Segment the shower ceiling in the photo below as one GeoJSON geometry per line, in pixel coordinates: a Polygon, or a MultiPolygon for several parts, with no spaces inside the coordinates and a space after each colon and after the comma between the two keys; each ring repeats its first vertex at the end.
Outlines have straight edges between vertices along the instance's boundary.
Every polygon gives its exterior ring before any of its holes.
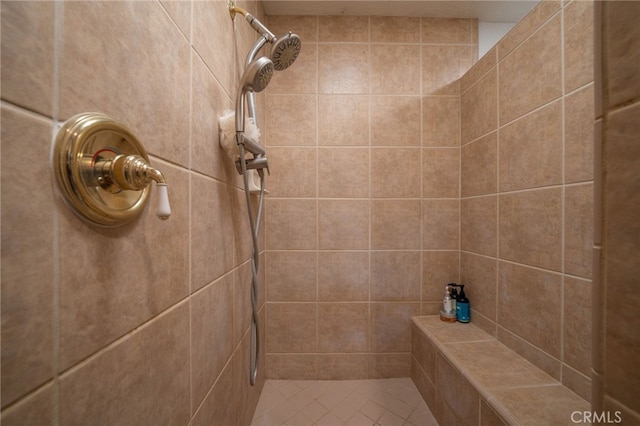
{"type": "Polygon", "coordinates": [[[384,16],[406,16],[448,18],[476,18],[483,22],[498,22],[513,23],[517,22],[533,8],[539,1],[521,0],[494,0],[490,1],[478,0],[453,0],[449,1],[425,0],[356,0],[338,1],[316,0],[262,0],[266,15],[361,15],[384,16]]]}

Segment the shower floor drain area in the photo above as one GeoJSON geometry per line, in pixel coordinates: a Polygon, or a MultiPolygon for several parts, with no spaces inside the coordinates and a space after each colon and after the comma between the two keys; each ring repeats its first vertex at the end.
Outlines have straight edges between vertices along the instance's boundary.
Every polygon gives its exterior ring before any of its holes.
{"type": "Polygon", "coordinates": [[[252,426],[310,426],[314,425],[337,426],[343,425],[354,426],[438,426],[436,421],[410,378],[396,378],[390,379],[356,380],[267,380],[265,384],[255,411],[252,426]]]}

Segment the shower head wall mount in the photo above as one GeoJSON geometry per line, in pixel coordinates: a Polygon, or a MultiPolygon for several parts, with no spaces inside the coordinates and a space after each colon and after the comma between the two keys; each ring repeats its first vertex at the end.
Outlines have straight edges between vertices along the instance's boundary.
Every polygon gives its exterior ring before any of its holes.
{"type": "MultiPolygon", "coordinates": [[[[257,32],[262,35],[264,41],[259,40],[253,50],[258,50],[263,46],[265,40],[273,45],[272,46],[269,56],[273,62],[275,71],[281,71],[286,69],[296,61],[301,49],[301,38],[296,34],[289,32],[277,38],[270,30],[255,17],[243,9],[229,3],[229,11],[233,20],[238,12],[243,15],[252,28],[257,32]]],[[[252,56],[248,61],[253,60],[252,56]]]]}

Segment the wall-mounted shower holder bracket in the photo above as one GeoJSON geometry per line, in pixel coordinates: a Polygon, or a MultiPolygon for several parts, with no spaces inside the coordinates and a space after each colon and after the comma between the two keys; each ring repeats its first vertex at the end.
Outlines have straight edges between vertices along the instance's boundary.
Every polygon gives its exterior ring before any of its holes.
{"type": "Polygon", "coordinates": [[[151,181],[156,181],[158,204],[156,215],[162,219],[167,219],[171,213],[165,179],[160,171],[150,166],[149,158],[143,146],[128,128],[106,115],[99,113],[83,113],[75,116],[64,122],[55,137],[52,164],[57,184],[64,201],[77,216],[91,224],[107,227],[116,227],[126,224],[141,214],[149,198],[151,181]]]}

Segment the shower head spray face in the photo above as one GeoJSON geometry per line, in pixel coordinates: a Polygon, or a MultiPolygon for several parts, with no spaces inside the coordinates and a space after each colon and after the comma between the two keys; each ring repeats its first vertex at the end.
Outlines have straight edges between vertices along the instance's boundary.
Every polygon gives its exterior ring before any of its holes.
{"type": "MultiPolygon", "coordinates": [[[[236,128],[237,133],[244,133],[245,129],[245,94],[248,92],[260,92],[266,88],[272,78],[274,70],[274,64],[268,57],[260,57],[251,62],[246,68],[239,86],[236,102],[236,112],[235,116],[236,128]]],[[[260,149],[253,149],[248,145],[244,146],[256,155],[260,154],[264,154],[264,150],[260,146],[260,149]]]]}
{"type": "Polygon", "coordinates": [[[241,89],[243,93],[249,90],[255,92],[260,92],[266,88],[272,78],[274,69],[274,63],[268,57],[260,57],[252,62],[248,65],[242,78],[241,89]]]}
{"type": "Polygon", "coordinates": [[[290,66],[297,58],[301,49],[301,38],[296,34],[290,32],[282,36],[274,41],[270,54],[271,60],[273,61],[275,70],[280,71],[284,70],[290,66]]]}

